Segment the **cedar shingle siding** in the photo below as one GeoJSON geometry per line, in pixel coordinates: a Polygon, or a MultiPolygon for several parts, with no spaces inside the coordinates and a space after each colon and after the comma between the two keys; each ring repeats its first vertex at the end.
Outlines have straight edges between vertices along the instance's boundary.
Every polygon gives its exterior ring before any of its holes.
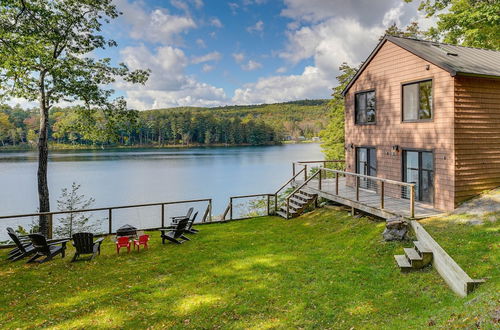
{"type": "MultiPolygon", "coordinates": [[[[403,149],[417,149],[434,151],[434,208],[452,211],[458,203],[484,190],[500,186],[500,79],[453,76],[447,71],[387,40],[383,43],[345,93],[345,131],[346,145],[375,147],[377,151],[377,176],[384,178],[402,181],[403,149]],[[433,97],[433,119],[425,122],[402,122],[402,83],[432,79],[433,97]],[[354,96],[357,92],[375,89],[376,99],[376,125],[355,125],[354,106],[354,96]],[[394,145],[400,146],[398,153],[391,150],[394,145]]],[[[346,161],[347,171],[356,172],[355,150],[348,147],[346,151],[346,161]]]]}

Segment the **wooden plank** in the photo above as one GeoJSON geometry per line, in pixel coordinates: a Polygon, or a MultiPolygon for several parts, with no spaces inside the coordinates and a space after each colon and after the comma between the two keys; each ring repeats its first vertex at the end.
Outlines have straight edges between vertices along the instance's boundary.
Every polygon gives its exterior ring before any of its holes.
{"type": "Polygon", "coordinates": [[[433,255],[433,259],[432,263],[434,267],[452,290],[461,297],[465,297],[480,281],[474,280],[468,276],[464,270],[449,256],[446,252],[417,221],[411,221],[412,227],[419,242],[423,243],[426,247],[432,251],[433,255]]]}

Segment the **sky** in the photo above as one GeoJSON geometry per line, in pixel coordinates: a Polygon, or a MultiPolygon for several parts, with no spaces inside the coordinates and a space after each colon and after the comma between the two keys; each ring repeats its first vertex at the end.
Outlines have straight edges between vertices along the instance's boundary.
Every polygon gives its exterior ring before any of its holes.
{"type": "Polygon", "coordinates": [[[111,87],[116,90],[116,96],[125,96],[129,108],[139,110],[183,106],[204,106],[211,107],[224,105],[272,103],[304,99],[330,98],[342,61],[355,66],[367,58],[386,28],[394,22],[399,26],[404,26],[415,19],[425,28],[433,23],[417,11],[419,0],[409,4],[401,0],[210,0],[113,0],[122,15],[103,27],[103,33],[118,42],[118,47],[96,52],[92,56],[111,57],[114,63],[123,62],[132,69],[151,69],[152,73],[145,86],[117,82],[111,87]]]}

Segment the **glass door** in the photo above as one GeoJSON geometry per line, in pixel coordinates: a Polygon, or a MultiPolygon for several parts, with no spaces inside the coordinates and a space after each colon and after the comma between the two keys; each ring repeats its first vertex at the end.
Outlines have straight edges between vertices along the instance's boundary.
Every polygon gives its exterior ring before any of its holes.
{"type": "MultiPolygon", "coordinates": [[[[370,176],[377,176],[376,148],[359,147],[361,148],[356,148],[356,173],[365,175],[370,176]]],[[[360,178],[360,187],[367,189],[376,190],[376,183],[369,179],[365,178],[360,178]]]]}
{"type": "MultiPolygon", "coordinates": [[[[432,152],[424,151],[403,151],[403,181],[415,184],[415,197],[417,201],[428,203],[433,203],[434,199],[434,177],[433,154],[432,152]]],[[[409,197],[409,193],[405,197],[409,197]]]]}

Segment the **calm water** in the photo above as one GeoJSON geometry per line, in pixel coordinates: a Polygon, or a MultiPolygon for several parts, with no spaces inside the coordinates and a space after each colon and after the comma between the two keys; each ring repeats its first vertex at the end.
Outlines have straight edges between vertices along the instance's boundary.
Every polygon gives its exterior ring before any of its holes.
{"type": "MultiPolygon", "coordinates": [[[[73,181],[82,184],[80,192],[95,199],[94,207],[101,207],[203,198],[214,198],[214,215],[221,214],[228,201],[229,196],[273,192],[291,176],[291,162],[298,160],[316,160],[323,159],[320,146],[316,144],[299,144],[278,146],[176,149],[142,149],[111,151],[59,152],[51,153],[49,165],[49,187],[51,194],[51,209],[56,210],[56,201],[64,187],[70,187],[73,181]]],[[[35,212],[37,208],[37,189],[36,182],[37,158],[34,152],[0,152],[0,214],[4,215],[35,212]]],[[[157,220],[158,210],[148,210],[139,209],[132,211],[117,211],[115,225],[139,221],[152,223],[157,220]]],[[[4,228],[8,225],[12,226],[18,223],[8,220],[0,223],[0,239],[4,238],[4,228]]],[[[170,206],[166,212],[171,216],[183,211],[170,206]]],[[[105,213],[94,215],[98,218],[105,218],[105,213]]],[[[203,206],[199,206],[201,214],[203,206]]]]}

